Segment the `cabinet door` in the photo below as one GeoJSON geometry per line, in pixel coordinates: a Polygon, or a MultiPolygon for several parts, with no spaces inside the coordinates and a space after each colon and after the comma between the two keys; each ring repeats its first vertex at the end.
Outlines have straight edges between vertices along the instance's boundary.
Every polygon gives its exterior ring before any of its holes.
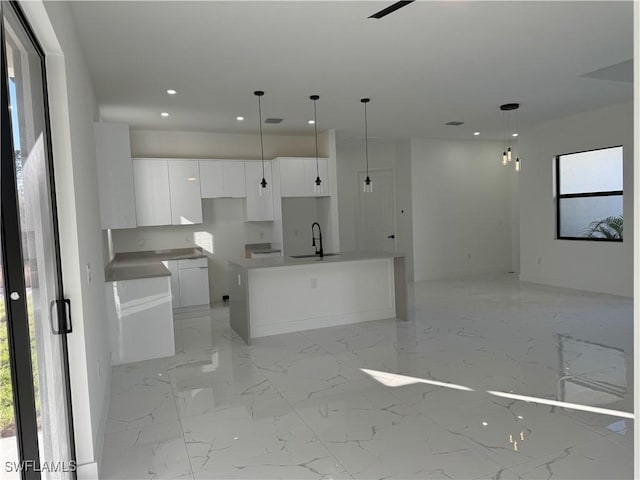
{"type": "Polygon", "coordinates": [[[224,194],[225,197],[240,198],[246,198],[245,161],[224,160],[223,162],[224,194]]]}
{"type": "Polygon", "coordinates": [[[130,150],[129,128],[127,124],[96,122],[94,126],[94,134],[95,140],[101,227],[103,229],[136,228],[136,213],[134,189],[133,168],[130,150]]]}
{"type": "Polygon", "coordinates": [[[199,164],[197,160],[168,160],[171,201],[171,223],[175,225],[192,224],[202,223],[202,205],[200,193],[200,181],[199,164]]]}
{"type": "Polygon", "coordinates": [[[271,162],[265,162],[265,176],[268,186],[266,189],[262,189],[260,185],[262,178],[262,163],[253,161],[255,162],[245,162],[246,180],[246,190],[247,194],[246,201],[246,221],[273,221],[274,217],[273,194],[273,184],[271,172],[271,162]]]}
{"type": "Polygon", "coordinates": [[[200,176],[200,189],[202,198],[219,198],[224,196],[223,177],[223,171],[222,162],[217,160],[199,160],[200,176]]]}
{"type": "Polygon", "coordinates": [[[172,304],[173,308],[177,308],[181,306],[180,297],[180,285],[179,276],[178,261],[174,260],[170,260],[168,261],[163,261],[163,263],[168,269],[171,273],[171,282],[170,280],[172,299],[172,304]]]}
{"type": "Polygon", "coordinates": [[[208,267],[198,267],[200,268],[179,269],[180,293],[180,303],[182,307],[201,305],[206,305],[210,303],[209,294],[208,267]]]}
{"type": "Polygon", "coordinates": [[[308,196],[309,187],[305,188],[305,176],[304,159],[298,158],[279,158],[281,184],[280,193],[282,197],[308,196]]]}
{"type": "Polygon", "coordinates": [[[306,158],[302,160],[304,164],[304,173],[305,177],[304,184],[305,196],[330,196],[330,187],[328,171],[328,159],[324,158],[319,158],[317,168],[316,167],[316,158],[306,158]],[[316,193],[314,189],[315,181],[318,176],[321,178],[321,192],[316,193]]]}
{"type": "Polygon", "coordinates": [[[133,164],[133,170],[135,194],[135,206],[138,226],[171,225],[171,204],[168,165],[167,160],[157,159],[134,159],[133,164]]]}

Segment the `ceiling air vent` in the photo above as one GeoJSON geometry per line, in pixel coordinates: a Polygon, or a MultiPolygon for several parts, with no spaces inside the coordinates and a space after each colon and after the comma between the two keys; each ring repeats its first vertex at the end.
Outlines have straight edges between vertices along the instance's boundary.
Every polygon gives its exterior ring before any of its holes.
{"type": "Polygon", "coordinates": [[[464,122],[456,121],[450,121],[445,124],[445,125],[450,126],[460,126],[464,124],[464,122]]]}
{"type": "Polygon", "coordinates": [[[265,124],[279,124],[284,120],[281,118],[266,118],[264,121],[265,124]]]}

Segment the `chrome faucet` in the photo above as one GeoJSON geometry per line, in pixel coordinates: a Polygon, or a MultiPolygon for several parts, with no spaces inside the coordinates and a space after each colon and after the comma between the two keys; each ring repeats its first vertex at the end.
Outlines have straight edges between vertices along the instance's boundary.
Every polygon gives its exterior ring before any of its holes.
{"type": "Polygon", "coordinates": [[[320,225],[317,221],[312,224],[312,246],[316,247],[316,249],[315,254],[320,256],[322,259],[324,255],[322,241],[322,234],[320,225]],[[315,233],[314,227],[317,226],[318,228],[318,235],[317,239],[314,235],[315,233]],[[319,244],[319,246],[316,245],[316,240],[318,240],[319,244]]]}

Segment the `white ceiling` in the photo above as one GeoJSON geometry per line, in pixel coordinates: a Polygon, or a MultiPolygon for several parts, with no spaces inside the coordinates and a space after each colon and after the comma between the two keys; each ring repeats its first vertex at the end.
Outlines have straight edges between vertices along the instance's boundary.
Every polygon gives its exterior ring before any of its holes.
{"type": "Polygon", "coordinates": [[[366,17],[393,2],[359,1],[165,2],[72,2],[81,44],[85,52],[104,120],[128,122],[133,128],[233,132],[257,132],[257,103],[252,91],[263,89],[263,116],[285,118],[281,125],[265,125],[265,133],[302,134],[312,132],[313,105],[307,96],[318,93],[318,125],[321,130],[332,128],[359,136],[363,129],[362,96],[372,97],[368,107],[370,136],[401,137],[473,138],[472,131],[481,131],[481,138],[501,138],[502,118],[497,106],[507,102],[520,102],[519,120],[521,127],[553,118],[633,99],[632,83],[581,76],[633,58],[632,2],[418,1],[381,20],[366,17]],[[449,120],[465,121],[462,127],[443,126],[449,120]],[[179,94],[168,97],[166,89],[175,88],[179,94]],[[162,110],[171,113],[169,118],[160,118],[162,110]],[[246,116],[243,123],[236,122],[236,115],[246,116]]]}

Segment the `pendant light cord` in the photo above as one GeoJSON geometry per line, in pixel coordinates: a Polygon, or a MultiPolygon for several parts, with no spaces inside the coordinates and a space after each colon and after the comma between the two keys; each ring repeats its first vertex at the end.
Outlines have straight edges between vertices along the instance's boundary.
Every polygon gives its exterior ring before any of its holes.
{"type": "Polygon", "coordinates": [[[262,170],[263,176],[263,180],[265,177],[264,158],[263,137],[262,127],[261,112],[261,98],[262,97],[258,96],[259,106],[259,126],[260,136],[261,152],[262,170]]]}
{"type": "Polygon", "coordinates": [[[506,116],[506,111],[502,111],[503,135],[503,151],[506,152],[507,146],[507,135],[506,116]]]}
{"type": "Polygon", "coordinates": [[[315,140],[316,160],[316,164],[317,178],[319,178],[318,153],[318,141],[317,124],[317,120],[316,99],[313,100],[314,106],[314,122],[315,140]]]}
{"type": "Polygon", "coordinates": [[[369,175],[368,166],[368,134],[367,113],[367,102],[364,102],[365,118],[365,153],[366,161],[367,179],[369,175]]]}

